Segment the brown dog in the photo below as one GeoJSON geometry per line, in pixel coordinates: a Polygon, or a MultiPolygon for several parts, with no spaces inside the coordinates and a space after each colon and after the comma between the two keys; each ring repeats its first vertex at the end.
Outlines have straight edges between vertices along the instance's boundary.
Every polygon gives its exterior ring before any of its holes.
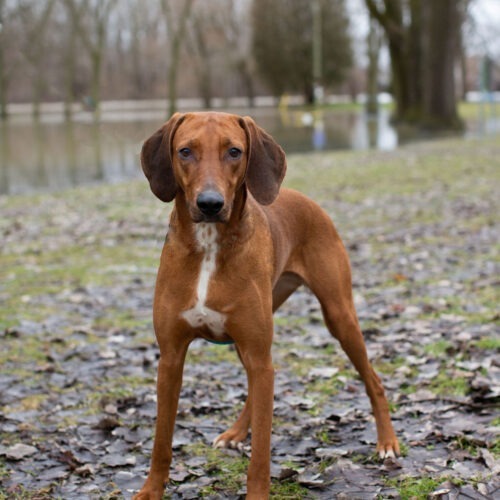
{"type": "Polygon", "coordinates": [[[377,449],[381,457],[389,457],[399,453],[399,445],[392,426],[384,390],[368,359],[352,299],[350,267],[345,249],[330,219],[318,205],[295,191],[279,188],[286,171],[285,154],[278,144],[250,118],[220,113],[191,113],[175,115],[143,145],[141,161],[154,195],[166,202],[176,200],[158,272],[153,312],[155,332],[161,354],[158,370],[157,390],[158,402],[156,432],[150,473],[143,487],[134,499],[161,499],[168,478],[172,454],[172,439],[186,352],[191,341],[198,337],[217,342],[233,341],[247,373],[249,392],[242,413],[234,425],[215,440],[216,447],[235,446],[245,439],[251,426],[251,454],[247,482],[248,499],[268,498],[270,483],[270,448],[273,405],[273,384],[274,374],[271,353],[273,330],[273,313],[299,285],[306,284],[320,300],[327,328],[338,340],[364,381],[376,421],[378,437],[377,449]]]}

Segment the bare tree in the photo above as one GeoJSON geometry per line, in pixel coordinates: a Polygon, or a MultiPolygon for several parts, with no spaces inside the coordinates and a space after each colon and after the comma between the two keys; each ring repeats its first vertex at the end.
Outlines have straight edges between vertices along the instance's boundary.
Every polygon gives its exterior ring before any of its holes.
{"type": "Polygon", "coordinates": [[[4,120],[7,116],[7,90],[8,82],[7,73],[5,70],[5,58],[4,54],[5,50],[5,37],[4,33],[5,19],[5,0],[0,0],[0,118],[4,120]]]}
{"type": "Polygon", "coordinates": [[[160,0],[168,38],[170,54],[167,79],[168,83],[169,115],[171,115],[176,111],[177,91],[177,81],[180,51],[185,38],[187,23],[194,0],[185,0],[174,2],[178,4],[181,3],[180,12],[174,13],[173,0],[160,0]]]}
{"type": "Polygon", "coordinates": [[[46,0],[41,2],[38,0],[24,1],[19,3],[18,14],[22,24],[24,36],[22,47],[22,53],[31,68],[31,73],[30,78],[32,83],[33,93],[32,99],[33,103],[33,115],[37,118],[40,113],[40,103],[46,88],[46,76],[47,72],[45,71],[46,59],[44,56],[47,52],[46,35],[52,10],[54,5],[54,0],[46,0]]]}
{"type": "Polygon", "coordinates": [[[141,54],[143,50],[141,42],[143,27],[143,14],[144,10],[138,2],[131,0],[128,4],[128,8],[127,12],[130,22],[130,54],[132,95],[136,98],[144,94],[146,83],[145,72],[141,65],[142,59],[141,54]]]}
{"type": "Polygon", "coordinates": [[[72,105],[76,98],[75,91],[76,87],[77,59],[77,38],[76,21],[74,15],[68,15],[65,24],[62,36],[64,43],[61,56],[62,60],[62,68],[63,74],[61,80],[63,83],[63,89],[64,111],[66,119],[69,120],[72,114],[72,105]]]}
{"type": "Polygon", "coordinates": [[[186,46],[195,61],[194,70],[195,71],[198,85],[198,91],[203,100],[205,109],[211,108],[212,90],[212,70],[213,64],[212,57],[214,53],[214,49],[211,38],[215,32],[215,17],[211,9],[214,3],[205,3],[193,12],[191,22],[189,26],[186,46]]]}
{"type": "Polygon", "coordinates": [[[107,32],[110,16],[118,0],[80,0],[64,0],[77,32],[90,58],[91,63],[90,105],[94,110],[96,119],[99,119],[100,90],[102,69],[107,39],[107,32]]]}
{"type": "Polygon", "coordinates": [[[379,25],[371,15],[370,17],[369,32],[367,38],[368,67],[367,72],[367,92],[366,111],[370,114],[376,114],[378,111],[378,87],[379,65],[379,58],[383,35],[379,25]]]}
{"type": "Polygon", "coordinates": [[[245,21],[251,16],[250,2],[235,2],[231,0],[223,0],[218,16],[219,22],[218,28],[224,35],[226,39],[227,52],[227,56],[230,62],[230,69],[238,74],[249,101],[249,105],[253,106],[255,95],[255,77],[256,69],[255,61],[252,54],[252,38],[251,23],[245,21]]]}
{"type": "Polygon", "coordinates": [[[5,34],[7,17],[6,0],[0,0],[0,119],[5,120],[7,117],[7,96],[9,80],[9,72],[6,67],[6,59],[5,55],[7,50],[7,38],[5,34]]]}
{"type": "Polygon", "coordinates": [[[157,94],[157,88],[161,85],[163,93],[167,65],[166,64],[165,50],[166,40],[162,29],[163,23],[161,9],[158,0],[149,0],[145,9],[145,1],[129,0],[121,14],[123,19],[119,22],[130,35],[130,43],[125,49],[125,54],[127,69],[126,77],[129,81],[130,95],[134,98],[143,98],[147,96],[153,96],[157,94]]]}
{"type": "Polygon", "coordinates": [[[462,5],[465,0],[441,0],[432,2],[416,0],[365,0],[370,13],[379,23],[383,29],[388,41],[392,72],[392,86],[396,104],[395,118],[400,121],[412,122],[422,126],[436,128],[447,128],[461,126],[457,114],[454,78],[454,68],[459,50],[459,33],[462,23],[462,5]]]}

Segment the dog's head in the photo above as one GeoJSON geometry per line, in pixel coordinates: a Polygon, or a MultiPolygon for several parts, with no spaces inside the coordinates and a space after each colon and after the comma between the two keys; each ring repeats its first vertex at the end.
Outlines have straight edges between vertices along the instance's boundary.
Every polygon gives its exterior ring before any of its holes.
{"type": "Polygon", "coordinates": [[[179,191],[184,194],[190,215],[194,222],[225,222],[229,220],[237,191],[245,185],[260,204],[271,204],[278,194],[286,169],[285,153],[269,134],[256,125],[252,118],[220,113],[177,113],[144,143],[141,155],[142,168],[149,181],[152,192],[164,202],[172,201],[179,191]]]}

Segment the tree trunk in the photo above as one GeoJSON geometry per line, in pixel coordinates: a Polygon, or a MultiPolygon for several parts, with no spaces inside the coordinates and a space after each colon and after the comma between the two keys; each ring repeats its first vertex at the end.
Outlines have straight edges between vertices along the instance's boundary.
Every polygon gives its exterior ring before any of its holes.
{"type": "Polygon", "coordinates": [[[167,78],[168,84],[169,116],[173,115],[177,108],[177,79],[180,50],[185,37],[187,23],[194,0],[184,0],[180,17],[176,23],[177,27],[174,31],[171,7],[168,0],[162,0],[162,9],[166,17],[167,31],[170,41],[171,50],[170,51],[170,61],[167,78]]]}
{"type": "Polygon", "coordinates": [[[83,14],[82,8],[89,5],[85,3],[78,7],[74,0],[64,0],[77,32],[91,60],[91,66],[92,70],[90,94],[90,105],[94,111],[94,122],[100,120],[100,84],[103,58],[106,47],[106,35],[109,19],[111,12],[117,3],[117,0],[99,0],[91,11],[93,27],[96,30],[93,37],[90,33],[91,28],[84,28],[82,16],[83,14]]]}
{"type": "Polygon", "coordinates": [[[44,91],[46,87],[44,78],[40,75],[43,74],[43,70],[39,68],[38,72],[38,77],[34,77],[33,88],[33,108],[32,112],[35,120],[38,120],[40,116],[40,107],[44,91]]]}
{"type": "Polygon", "coordinates": [[[462,21],[460,13],[462,0],[441,0],[432,2],[425,0],[384,0],[385,10],[381,10],[379,5],[373,0],[365,0],[370,13],[381,25],[387,35],[392,71],[392,90],[396,106],[394,116],[395,121],[410,123],[425,128],[455,128],[461,125],[457,113],[454,80],[454,67],[457,56],[458,36],[462,21]]]}
{"type": "Polygon", "coordinates": [[[212,61],[210,57],[209,48],[205,34],[206,26],[204,26],[200,17],[203,16],[203,11],[199,14],[194,16],[192,27],[192,43],[188,45],[188,50],[190,46],[192,51],[197,57],[198,63],[194,65],[197,77],[198,90],[203,99],[205,109],[211,109],[212,91],[212,61]]]}
{"type": "Polygon", "coordinates": [[[169,112],[168,111],[170,117],[176,112],[177,108],[177,73],[179,57],[179,46],[177,39],[172,51],[172,58],[168,70],[168,90],[169,112]]]}
{"type": "Polygon", "coordinates": [[[132,90],[132,94],[135,99],[140,98],[144,93],[143,73],[141,67],[141,53],[140,32],[138,7],[134,6],[131,13],[132,18],[130,55],[131,59],[131,78],[133,83],[132,90]]]}
{"type": "Polygon", "coordinates": [[[10,190],[9,179],[9,168],[10,164],[9,159],[10,155],[9,140],[9,131],[7,122],[0,122],[0,194],[8,194],[10,190]]]}
{"type": "Polygon", "coordinates": [[[367,93],[366,110],[368,114],[375,115],[378,113],[378,68],[381,43],[381,36],[378,25],[371,15],[368,38],[367,39],[368,64],[367,77],[367,93]]]}
{"type": "Polygon", "coordinates": [[[102,50],[95,50],[92,55],[92,65],[91,88],[90,96],[91,98],[91,105],[93,109],[94,117],[94,121],[99,121],[100,117],[100,88],[102,61],[102,50]]]}
{"type": "Polygon", "coordinates": [[[253,77],[251,71],[250,71],[248,62],[246,58],[241,58],[236,64],[236,68],[241,78],[243,85],[245,89],[245,93],[248,99],[248,103],[249,107],[253,108],[255,104],[255,90],[253,77]]]}
{"type": "Polygon", "coordinates": [[[202,63],[203,67],[200,73],[201,77],[199,81],[199,87],[200,95],[202,96],[205,110],[211,108],[212,95],[211,74],[211,69],[209,64],[202,63]]]}
{"type": "Polygon", "coordinates": [[[428,128],[454,128],[460,126],[460,121],[457,114],[454,71],[458,53],[458,28],[461,23],[459,12],[457,6],[457,0],[440,0],[432,3],[424,2],[423,12],[424,16],[423,21],[428,28],[428,36],[423,37],[423,51],[426,64],[423,81],[423,93],[421,122],[428,128]]]}
{"type": "Polygon", "coordinates": [[[73,19],[71,21],[70,30],[68,34],[67,46],[65,48],[64,58],[63,62],[64,66],[64,112],[66,120],[70,120],[72,115],[72,104],[75,100],[74,90],[75,84],[76,60],[76,56],[75,52],[76,48],[76,36],[73,19]]]}
{"type": "Polygon", "coordinates": [[[44,67],[46,61],[44,57],[47,51],[46,41],[45,38],[55,0],[46,0],[38,18],[27,15],[21,15],[20,18],[23,24],[26,35],[26,39],[22,46],[21,50],[31,69],[32,101],[33,106],[32,111],[35,120],[39,118],[40,112],[40,104],[46,88],[46,83],[44,67]]]}
{"type": "MultiPolygon", "coordinates": [[[[3,42],[2,38],[1,29],[0,30],[0,120],[4,120],[8,117],[7,104],[7,92],[8,84],[7,73],[5,67],[5,62],[3,42]]],[[[0,22],[1,24],[1,17],[0,22]]]]}
{"type": "Polygon", "coordinates": [[[7,111],[7,89],[8,85],[7,72],[5,66],[5,37],[4,33],[5,27],[5,17],[4,13],[5,5],[5,0],[0,0],[0,120],[5,120],[8,114],[7,111]]]}
{"type": "Polygon", "coordinates": [[[305,101],[306,105],[314,105],[315,103],[314,86],[312,82],[313,81],[305,81],[303,85],[303,94],[305,101]]]}

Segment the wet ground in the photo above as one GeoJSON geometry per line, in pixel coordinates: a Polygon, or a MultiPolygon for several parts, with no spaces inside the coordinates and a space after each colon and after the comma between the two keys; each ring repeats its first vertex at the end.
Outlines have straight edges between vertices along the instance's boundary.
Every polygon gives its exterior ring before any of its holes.
{"type": "MultiPolygon", "coordinates": [[[[375,455],[375,426],[361,381],[322,323],[320,308],[308,290],[300,289],[276,314],[274,357],[276,372],[272,460],[273,498],[432,498],[499,498],[499,442],[498,229],[498,144],[491,140],[468,143],[452,141],[407,147],[390,153],[356,153],[291,156],[288,182],[316,199],[334,218],[351,255],[356,306],[371,359],[384,382],[403,452],[402,458],[380,462],[375,455]]],[[[49,195],[0,198],[2,246],[0,253],[1,350],[0,401],[0,498],[128,498],[140,487],[148,470],[156,412],[155,377],[158,355],[150,320],[155,273],[167,221],[167,207],[153,200],[143,182],[82,189],[49,195]]],[[[167,494],[174,498],[240,498],[244,493],[249,440],[243,450],[212,450],[209,443],[235,420],[246,396],[246,378],[232,347],[212,345],[200,340],[192,344],[186,366],[174,441],[174,459],[167,494]]]]}

